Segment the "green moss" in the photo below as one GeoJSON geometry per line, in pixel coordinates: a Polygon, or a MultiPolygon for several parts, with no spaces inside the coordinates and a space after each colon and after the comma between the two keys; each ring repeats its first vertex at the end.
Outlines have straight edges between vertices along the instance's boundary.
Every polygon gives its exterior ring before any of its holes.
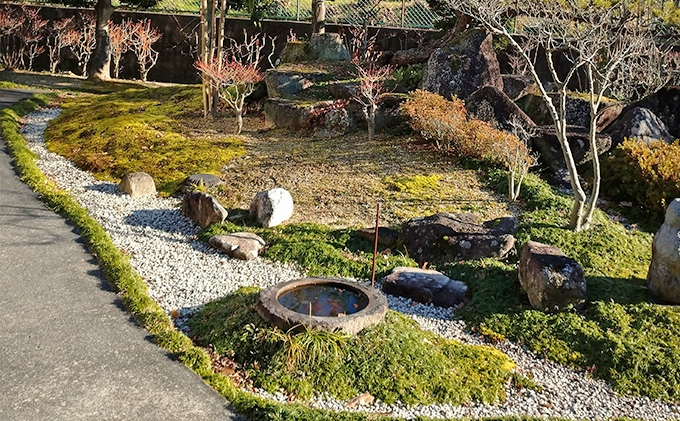
{"type": "Polygon", "coordinates": [[[271,392],[282,391],[300,398],[309,398],[315,394],[324,393],[342,399],[347,399],[365,391],[388,404],[398,401],[409,404],[443,402],[459,403],[473,401],[494,402],[503,399],[505,383],[514,364],[502,353],[492,348],[464,345],[458,342],[443,339],[419,329],[413,321],[400,314],[390,311],[383,322],[350,338],[341,334],[305,329],[300,332],[284,332],[272,327],[259,317],[254,309],[256,290],[249,288],[209,304],[188,322],[199,345],[206,346],[211,344],[220,355],[232,356],[257,387],[261,387],[271,392]]]}
{"type": "MultiPolygon", "coordinates": [[[[229,223],[212,225],[200,233],[199,237],[205,241],[214,235],[242,231],[254,232],[263,238],[269,245],[262,255],[270,260],[293,263],[312,276],[335,276],[364,279],[371,278],[373,251],[372,242],[358,236],[354,229],[333,229],[312,223],[286,225],[267,229],[229,223]]],[[[379,255],[376,262],[376,279],[386,276],[394,266],[417,266],[413,260],[397,252],[388,251],[379,255]]]]}
{"type": "Polygon", "coordinates": [[[389,189],[401,192],[422,197],[427,197],[431,196],[431,192],[440,188],[439,182],[442,178],[441,175],[433,174],[434,175],[396,176],[389,176],[384,178],[383,182],[389,189]]]}
{"type": "Polygon", "coordinates": [[[221,168],[232,159],[244,153],[242,141],[235,137],[201,138],[185,133],[178,119],[197,113],[201,106],[200,89],[195,87],[173,87],[165,88],[130,90],[120,93],[101,96],[82,96],[62,103],[64,110],[58,118],[52,121],[45,133],[48,149],[70,159],[80,167],[103,179],[119,179],[127,172],[145,171],[153,177],[160,191],[166,194],[173,194],[180,182],[189,175],[198,172],[219,174],[221,168]]]}
{"type": "MultiPolygon", "coordinates": [[[[522,200],[527,211],[520,215],[517,237],[520,248],[528,239],[554,245],[582,264],[587,279],[589,302],[587,310],[581,315],[570,309],[557,314],[548,314],[532,309],[519,283],[516,265],[489,260],[451,264],[446,268],[447,275],[467,282],[471,300],[458,314],[480,331],[491,331],[524,344],[530,349],[555,361],[593,370],[593,375],[606,380],[619,392],[670,400],[680,398],[680,321],[680,309],[650,304],[645,279],[651,256],[651,235],[636,231],[628,231],[597,210],[594,226],[589,230],[577,233],[566,228],[571,207],[571,199],[556,192],[534,175],[528,175],[522,189],[522,200]]],[[[490,170],[488,183],[503,193],[507,185],[506,172],[490,170]]]]}

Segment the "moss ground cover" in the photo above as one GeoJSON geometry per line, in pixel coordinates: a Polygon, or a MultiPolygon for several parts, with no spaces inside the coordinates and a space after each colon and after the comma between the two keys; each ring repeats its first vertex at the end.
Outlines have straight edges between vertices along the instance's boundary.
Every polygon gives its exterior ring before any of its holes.
{"type": "Polygon", "coordinates": [[[189,322],[197,343],[205,347],[212,345],[221,356],[232,356],[256,386],[274,392],[282,390],[299,398],[308,398],[322,392],[341,399],[347,399],[366,391],[388,404],[397,401],[409,404],[443,402],[463,403],[472,400],[492,402],[502,399],[504,395],[504,386],[514,365],[504,354],[492,348],[466,345],[437,337],[421,330],[407,317],[390,311],[382,324],[366,329],[352,338],[339,334],[310,330],[286,333],[271,327],[254,310],[256,288],[242,289],[223,299],[210,303],[189,322]]]}
{"type": "Polygon", "coordinates": [[[161,192],[172,194],[184,178],[192,173],[203,172],[219,174],[222,167],[234,158],[245,153],[240,138],[226,136],[212,137],[195,135],[183,127],[183,120],[197,117],[197,111],[201,106],[200,88],[194,87],[167,87],[152,89],[133,89],[118,93],[99,96],[79,96],[59,103],[64,110],[60,116],[51,123],[45,135],[49,149],[72,160],[80,167],[101,178],[118,179],[128,172],[144,171],[152,176],[161,192]]]}
{"type": "MultiPolygon", "coordinates": [[[[266,229],[240,224],[225,223],[212,225],[200,233],[200,238],[205,241],[214,235],[244,231],[254,232],[266,240],[269,246],[261,255],[271,260],[294,263],[311,276],[337,276],[364,279],[370,278],[372,269],[373,243],[358,236],[355,230],[350,228],[342,229],[333,229],[313,223],[287,225],[266,229]]],[[[382,246],[376,262],[376,278],[384,277],[394,266],[417,266],[414,261],[398,251],[385,250],[382,246]]]]}
{"type": "MultiPolygon", "coordinates": [[[[529,176],[523,188],[523,197],[527,211],[520,216],[520,225],[517,235],[520,247],[529,239],[556,245],[583,266],[588,283],[590,304],[583,314],[570,311],[550,315],[532,309],[519,284],[516,265],[489,260],[449,264],[445,269],[449,275],[468,283],[471,299],[458,315],[480,330],[489,330],[525,344],[532,350],[558,362],[589,369],[594,375],[609,381],[618,392],[670,400],[680,400],[680,309],[653,304],[644,285],[651,252],[651,235],[635,231],[628,231],[598,211],[595,226],[589,231],[575,233],[566,228],[570,207],[570,199],[557,193],[535,176],[529,176]]],[[[504,179],[500,172],[492,172],[488,181],[503,190],[504,179]]]]}

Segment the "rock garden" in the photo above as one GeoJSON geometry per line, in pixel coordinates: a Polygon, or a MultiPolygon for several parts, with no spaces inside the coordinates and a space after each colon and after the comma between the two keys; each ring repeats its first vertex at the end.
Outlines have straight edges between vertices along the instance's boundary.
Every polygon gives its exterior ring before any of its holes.
{"type": "MultiPolygon", "coordinates": [[[[482,29],[469,29],[429,55],[426,62],[398,65],[399,53],[365,62],[335,34],[315,34],[309,41],[290,39],[276,66],[250,81],[212,85],[222,102],[249,91],[240,106],[205,108],[205,86],[186,85],[128,89],[110,93],[56,92],[46,106],[21,119],[21,133],[48,185],[73,198],[103,229],[144,284],[119,288],[123,296],[138,287],[139,292],[125,302],[143,326],[160,329],[156,339],[252,419],[590,419],[680,419],[680,172],[677,121],[668,118],[679,111],[677,86],[667,86],[636,103],[606,99],[591,131],[590,97],[577,89],[538,86],[530,76],[508,71],[511,51],[482,29]],[[574,223],[580,187],[601,188],[601,193],[574,223]],[[565,126],[555,125],[547,97],[558,102],[564,92],[565,126]],[[163,315],[151,317],[134,311],[147,305],[159,305],[163,315]]],[[[2,134],[9,139],[10,117],[4,117],[2,134]]],[[[122,266],[104,271],[114,277],[124,272],[122,266]]],[[[217,80],[206,63],[196,68],[217,80]]]]}

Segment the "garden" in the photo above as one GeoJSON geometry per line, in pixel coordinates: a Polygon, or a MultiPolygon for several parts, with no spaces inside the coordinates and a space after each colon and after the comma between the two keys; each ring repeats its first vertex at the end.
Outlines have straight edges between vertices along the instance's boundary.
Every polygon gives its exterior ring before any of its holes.
{"type": "MultiPolygon", "coordinates": [[[[255,33],[221,41],[219,24],[193,64],[203,84],[160,86],[111,82],[84,89],[82,82],[41,94],[2,112],[2,133],[22,178],[78,228],[126,307],[155,340],[232,403],[238,412],[252,419],[651,419],[680,419],[680,273],[673,271],[673,237],[680,229],[680,148],[672,98],[679,98],[672,45],[659,44],[660,32],[650,39],[624,25],[609,33],[602,14],[574,9],[587,25],[575,29],[580,44],[567,50],[567,40],[511,31],[480,3],[456,6],[483,27],[463,30],[443,48],[434,48],[426,63],[397,64],[375,48],[376,39],[356,27],[350,40],[331,32],[302,38],[292,33],[275,61],[273,39],[255,33]],[[372,306],[355,297],[332,302],[332,315],[323,314],[320,295],[300,301],[296,321],[271,322],[264,296],[289,282],[307,278],[332,284],[335,293],[375,291],[382,306],[375,320],[355,331],[349,326],[372,306]],[[545,69],[533,65],[532,51],[568,51],[545,69]],[[566,58],[571,67],[567,73],[553,69],[566,58]],[[654,70],[653,80],[640,76],[654,70]]],[[[2,34],[3,68],[26,67],[36,56],[27,41],[20,51],[2,34]]],[[[158,58],[150,38],[137,54],[141,81],[158,58]]],[[[129,23],[130,37],[161,36],[145,23],[129,23]]],[[[44,80],[43,73],[19,73],[28,86],[44,80]]],[[[58,54],[77,55],[68,42],[55,49],[58,54]]],[[[541,20],[521,24],[545,30],[541,20]]],[[[13,82],[0,82],[3,89],[21,87],[13,82]]],[[[114,54],[112,76],[119,70],[114,54]]],[[[275,293],[274,305],[286,295],[275,293]]]]}

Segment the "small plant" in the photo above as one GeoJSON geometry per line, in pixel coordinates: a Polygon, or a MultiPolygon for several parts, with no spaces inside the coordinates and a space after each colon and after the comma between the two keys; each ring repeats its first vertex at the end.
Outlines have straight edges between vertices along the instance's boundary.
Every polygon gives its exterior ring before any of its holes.
{"type": "Polygon", "coordinates": [[[359,87],[352,99],[360,104],[365,118],[368,124],[368,140],[371,141],[375,138],[375,115],[382,96],[386,91],[385,82],[387,78],[393,71],[392,66],[379,66],[374,63],[360,60],[356,58],[352,61],[356,68],[357,76],[359,80],[359,87]]]}
{"type": "Polygon", "coordinates": [[[260,54],[264,47],[266,38],[257,34],[250,37],[244,32],[245,40],[242,44],[232,39],[231,46],[222,56],[222,60],[218,57],[212,57],[206,61],[196,61],[195,66],[218,92],[220,98],[235,111],[237,122],[236,134],[240,134],[243,126],[243,111],[245,98],[253,92],[257,83],[264,79],[264,74],[258,69],[261,58],[260,54]]]}
{"type": "Polygon", "coordinates": [[[394,72],[395,81],[396,85],[401,86],[405,88],[409,91],[415,90],[419,85],[422,80],[424,73],[424,67],[420,66],[416,66],[408,65],[408,66],[399,68],[394,72]]]}
{"type": "Polygon", "coordinates": [[[439,95],[422,90],[416,90],[410,94],[408,99],[401,106],[402,110],[409,118],[409,124],[427,140],[433,142],[438,149],[448,149],[459,143],[461,144],[466,135],[466,125],[467,113],[463,101],[455,97],[448,101],[439,95]]]}
{"type": "Polygon", "coordinates": [[[80,29],[71,29],[65,36],[72,52],[77,59],[82,75],[86,75],[86,70],[87,64],[95,46],[96,40],[96,19],[94,15],[90,13],[79,13],[80,29]]]}
{"type": "Polygon", "coordinates": [[[131,48],[134,52],[136,56],[140,72],[140,79],[146,82],[148,73],[152,67],[156,64],[159,53],[152,48],[152,45],[160,39],[162,35],[156,28],[152,27],[150,19],[146,19],[135,24],[133,28],[130,41],[131,48]]]}
{"type": "Polygon", "coordinates": [[[51,22],[50,33],[48,37],[48,50],[50,61],[50,73],[56,73],[57,65],[62,61],[61,52],[62,49],[71,45],[77,39],[69,32],[73,21],[73,17],[51,22]]]}
{"type": "Polygon", "coordinates": [[[113,63],[113,68],[114,78],[119,78],[120,64],[123,54],[131,49],[132,33],[135,26],[131,20],[127,19],[120,24],[111,23],[109,33],[109,38],[111,50],[111,59],[113,63]]]}

